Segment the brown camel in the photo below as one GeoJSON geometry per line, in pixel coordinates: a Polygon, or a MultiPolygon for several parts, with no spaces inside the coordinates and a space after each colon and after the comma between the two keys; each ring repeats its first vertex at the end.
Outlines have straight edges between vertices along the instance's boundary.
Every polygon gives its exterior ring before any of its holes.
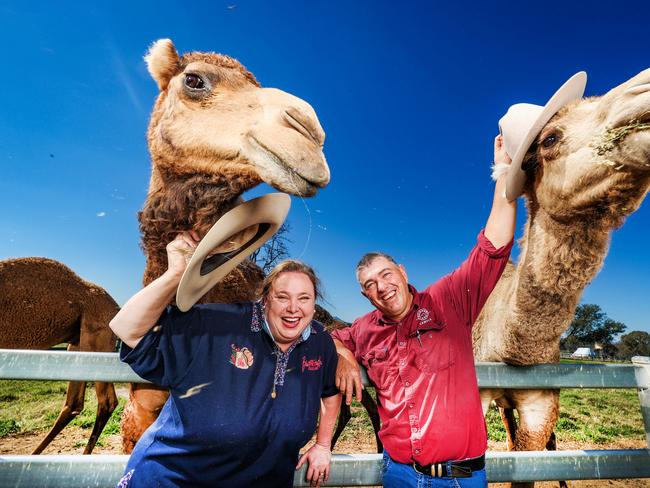
{"type": "MultiPolygon", "coordinates": [[[[312,196],[329,182],[329,170],[322,151],[325,136],[314,111],[305,101],[279,90],[261,87],[253,75],[235,59],[220,54],[193,52],[179,56],[171,40],[163,39],[153,44],[145,58],[149,71],[161,90],[151,116],[147,139],[152,161],[152,172],[147,199],[139,217],[143,248],[146,256],[145,286],[163,273],[167,265],[165,247],[179,231],[194,229],[202,236],[220,216],[240,202],[242,193],[263,181],[283,192],[301,196],[312,196]]],[[[129,453],[142,433],[157,416],[168,395],[167,391],[148,385],[133,385],[122,419],[123,450],[129,453]]],[[[231,302],[252,300],[263,277],[262,270],[250,261],[245,261],[202,298],[202,302],[231,302]]]]}
{"type": "MultiPolygon", "coordinates": [[[[650,188],[650,68],[602,96],[582,100],[565,107],[548,122],[529,151],[523,163],[529,177],[524,191],[529,215],[520,243],[521,253],[517,266],[509,265],[475,324],[473,336],[475,359],[479,361],[498,361],[516,365],[528,365],[560,362],[559,337],[569,326],[584,289],[600,270],[607,253],[611,232],[622,225],[626,217],[639,207],[650,188]]],[[[518,450],[542,450],[549,441],[559,414],[559,390],[544,390],[481,389],[484,411],[493,400],[500,408],[509,428],[509,447],[518,450]],[[518,410],[519,420],[515,436],[512,409],[518,410]]],[[[528,483],[514,486],[533,486],[528,483]]]]}
{"type": "MultiPolygon", "coordinates": [[[[17,349],[47,349],[61,343],[68,342],[68,351],[114,352],[117,339],[107,325],[120,308],[109,294],[98,286],[83,280],[62,263],[46,258],[32,257],[0,261],[0,348],[17,349]]],[[[83,410],[86,386],[86,382],[72,381],[68,385],[65,403],[53,427],[32,454],[40,454],[67,424],[83,410]]],[[[95,386],[98,403],[96,418],[92,432],[83,453],[91,453],[106,423],[117,406],[118,400],[112,383],[96,382],[95,386]]]]}

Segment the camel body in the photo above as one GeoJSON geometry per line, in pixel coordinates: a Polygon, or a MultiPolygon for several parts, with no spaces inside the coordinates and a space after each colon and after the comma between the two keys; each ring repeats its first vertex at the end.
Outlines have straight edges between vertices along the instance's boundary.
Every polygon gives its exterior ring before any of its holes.
{"type": "MultiPolygon", "coordinates": [[[[242,194],[262,181],[283,192],[303,196],[312,196],[329,182],[329,170],[322,151],[325,135],[312,108],[304,101],[280,90],[261,87],[253,75],[236,60],[222,54],[194,52],[179,56],[171,41],[166,39],[155,42],[145,58],[149,71],[160,89],[151,117],[147,138],[152,160],[152,171],[148,195],[139,219],[146,264],[143,281],[146,286],[167,270],[166,246],[179,232],[193,230],[202,237],[222,215],[240,203],[242,194]]],[[[133,384],[122,418],[122,439],[124,452],[131,452],[138,438],[157,416],[168,396],[165,390],[151,385],[133,384]]],[[[254,300],[263,277],[262,270],[251,261],[245,260],[201,299],[200,303],[228,303],[254,300]]]]}
{"type": "MultiPolygon", "coordinates": [[[[0,322],[0,348],[17,349],[47,349],[61,343],[69,343],[68,351],[114,352],[117,339],[107,325],[120,308],[109,294],[98,286],[83,280],[62,263],[47,258],[31,257],[0,261],[0,308],[2,315],[0,322]]],[[[68,385],[65,403],[53,427],[32,454],[40,454],[67,424],[83,410],[86,382],[72,381],[68,385]]],[[[96,382],[95,386],[98,403],[96,419],[88,442],[83,454],[91,453],[106,423],[117,406],[118,400],[112,383],[96,382]]]]}
{"type": "MultiPolygon", "coordinates": [[[[548,122],[526,156],[523,166],[529,168],[525,192],[528,214],[524,234],[520,241],[521,254],[517,264],[508,266],[473,327],[474,360],[503,362],[514,365],[528,365],[560,362],[560,338],[570,325],[584,289],[598,273],[606,256],[612,231],[624,224],[624,219],[640,206],[650,187],[650,68],[602,96],[582,100],[565,107],[548,122]]],[[[543,450],[551,438],[559,413],[559,390],[480,389],[485,413],[493,400],[499,407],[507,427],[509,448],[517,450],[543,450]],[[514,432],[512,409],[518,410],[519,421],[514,432]]]]}

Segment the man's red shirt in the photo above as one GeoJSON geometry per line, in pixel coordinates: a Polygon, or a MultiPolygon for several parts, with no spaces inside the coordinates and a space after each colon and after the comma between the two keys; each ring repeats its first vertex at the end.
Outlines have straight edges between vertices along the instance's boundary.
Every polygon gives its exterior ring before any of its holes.
{"type": "Polygon", "coordinates": [[[367,369],[368,375],[377,388],[381,426],[379,435],[390,457],[401,463],[417,462],[423,465],[451,460],[460,460],[483,455],[487,447],[487,433],[477,386],[472,348],[471,327],[501,275],[509,258],[512,242],[497,250],[481,231],[477,239],[477,244],[459,268],[421,292],[409,285],[413,298],[413,305],[406,317],[399,322],[390,322],[378,309],[356,320],[351,327],[334,331],[331,335],[342,342],[367,369]]]}

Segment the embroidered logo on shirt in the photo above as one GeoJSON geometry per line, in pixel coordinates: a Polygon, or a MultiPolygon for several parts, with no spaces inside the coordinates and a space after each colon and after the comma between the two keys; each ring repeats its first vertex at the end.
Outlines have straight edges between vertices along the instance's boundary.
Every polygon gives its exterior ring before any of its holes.
{"type": "Polygon", "coordinates": [[[135,469],[132,469],[123,476],[119,481],[116,487],[117,488],[127,488],[130,480],[132,477],[134,470],[135,469]]]}
{"type": "Polygon", "coordinates": [[[432,320],[429,318],[430,312],[425,308],[419,308],[416,314],[417,320],[419,321],[421,325],[429,322],[432,320]]]}
{"type": "Polygon", "coordinates": [[[253,364],[254,358],[252,353],[247,347],[243,347],[232,344],[231,345],[232,350],[231,354],[230,363],[241,369],[247,369],[253,364]]]}
{"type": "Polygon", "coordinates": [[[308,361],[304,355],[302,358],[302,373],[306,370],[311,371],[316,371],[320,369],[322,365],[322,361],[320,356],[316,359],[309,359],[308,361]]]}

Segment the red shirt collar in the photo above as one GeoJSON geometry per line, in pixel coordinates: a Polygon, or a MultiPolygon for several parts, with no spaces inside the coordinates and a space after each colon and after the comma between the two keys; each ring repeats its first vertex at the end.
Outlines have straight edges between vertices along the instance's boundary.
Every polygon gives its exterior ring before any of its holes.
{"type": "Polygon", "coordinates": [[[384,315],[384,313],[377,309],[374,312],[374,318],[376,322],[380,325],[395,325],[406,320],[407,317],[421,306],[421,302],[422,300],[421,295],[414,286],[408,284],[408,288],[413,298],[410,310],[401,321],[395,321],[390,319],[384,315]]]}

